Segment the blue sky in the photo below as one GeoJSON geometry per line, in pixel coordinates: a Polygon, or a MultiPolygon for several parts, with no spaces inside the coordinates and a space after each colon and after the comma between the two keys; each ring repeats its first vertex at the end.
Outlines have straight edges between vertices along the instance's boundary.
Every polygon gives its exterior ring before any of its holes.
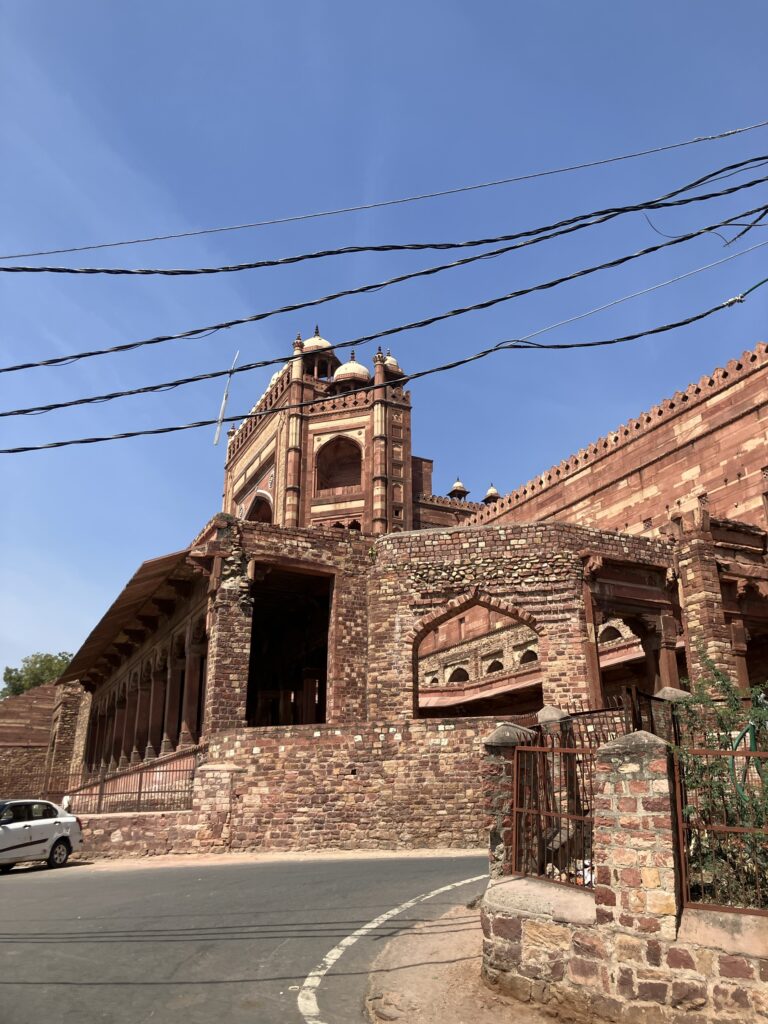
{"type": "MultiPolygon", "coordinates": [[[[768,11],[763,3],[704,0],[657,4],[459,2],[388,3],[153,0],[20,4],[0,1],[0,254],[275,217],[439,189],[613,155],[752,123],[768,117],[765,47],[768,11]]],[[[184,546],[220,506],[223,454],[209,430],[0,458],[1,519],[0,668],[35,650],[76,649],[141,561],[184,546]]],[[[435,490],[445,493],[458,472],[478,499],[491,481],[504,492],[765,338],[767,291],[746,303],[685,331],[614,350],[560,354],[510,353],[412,385],[414,453],[435,458],[435,490]]],[[[81,254],[79,265],[190,266],[253,260],[336,245],[471,238],[535,226],[572,213],[649,198],[726,163],[768,151],[768,129],[604,168],[406,206],[227,235],[81,254]]],[[[566,239],[388,290],[196,340],[1,378],[0,408],[59,400],[225,367],[239,348],[242,362],[283,354],[298,330],[339,341],[522,287],[659,241],[640,214],[566,239]]],[[[428,255],[382,253],[200,280],[8,276],[0,281],[0,326],[4,364],[128,341],[244,315],[443,261],[428,255]]],[[[406,370],[418,369],[539,328],[729,254],[718,238],[708,237],[580,282],[396,338],[391,346],[406,370]]],[[[215,417],[223,386],[216,380],[155,396],[0,422],[1,447],[215,417]]],[[[766,274],[767,248],[554,333],[548,341],[608,337],[688,315],[740,292],[766,274]]],[[[764,192],[655,216],[656,226],[672,234],[758,204],[764,192]]],[[[232,384],[230,412],[246,412],[271,376],[267,370],[238,376],[232,384]]],[[[742,248],[768,237],[755,231],[742,248]]]]}

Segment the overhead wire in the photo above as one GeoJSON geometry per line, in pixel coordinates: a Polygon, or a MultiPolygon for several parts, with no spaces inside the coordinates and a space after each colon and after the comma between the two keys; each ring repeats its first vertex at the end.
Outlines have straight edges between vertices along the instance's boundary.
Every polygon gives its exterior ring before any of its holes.
{"type": "MultiPolygon", "coordinates": [[[[438,251],[470,248],[524,239],[530,244],[569,233],[558,229],[581,230],[633,212],[682,206],[728,196],[764,183],[768,177],[758,178],[714,192],[682,198],[675,198],[707,183],[764,166],[768,161],[768,154],[762,154],[717,169],[659,197],[638,203],[601,209],[563,219],[552,224],[507,234],[457,241],[370,244],[338,247],[277,258],[211,267],[179,268],[149,268],[0,265],[0,273],[129,276],[195,276],[237,272],[294,265],[302,262],[346,255],[398,252],[438,251]]],[[[461,262],[414,273],[414,276],[462,265],[461,262]]],[[[473,258],[479,259],[511,251],[505,248],[473,258]]]]}
{"type": "Polygon", "coordinates": [[[513,176],[436,191],[332,209],[237,224],[140,237],[131,239],[0,255],[0,260],[17,259],[89,251],[239,231],[324,218],[406,204],[522,182],[611,164],[670,151],[707,142],[729,138],[768,126],[768,119],[754,124],[709,135],[699,136],[678,142],[609,157],[513,176]]]}
{"type": "MultiPolygon", "coordinates": [[[[682,243],[723,226],[725,221],[698,230],[591,267],[583,268],[565,275],[477,303],[440,313],[424,319],[330,345],[326,351],[355,347],[403,332],[422,328],[444,320],[494,306],[519,297],[552,288],[564,283],[607,269],[617,267],[641,257],[682,243]]],[[[160,383],[98,395],[18,409],[0,412],[0,418],[21,415],[37,415],[61,409],[91,404],[98,404],[124,397],[167,391],[191,384],[245,372],[284,362],[293,357],[293,354],[244,364],[237,367],[207,372],[160,383]]],[[[730,220],[750,216],[758,210],[751,210],[744,213],[735,214],[730,220]]]]}
{"type": "MultiPolygon", "coordinates": [[[[546,351],[560,351],[570,349],[584,349],[617,345],[682,328],[744,301],[756,290],[768,283],[768,278],[764,278],[743,292],[708,309],[678,321],[622,336],[595,341],[541,344],[523,338],[505,340],[467,356],[405,375],[392,383],[403,385],[428,376],[458,368],[502,351],[519,350],[546,351]]],[[[330,395],[235,416],[202,420],[190,423],[83,438],[79,438],[1,449],[0,454],[9,455],[146,436],[154,436],[201,428],[220,423],[246,422],[251,419],[264,419],[273,415],[319,405],[336,398],[330,395]]],[[[381,386],[375,383],[349,389],[347,395],[368,393],[381,386]]]]}
{"type": "MultiPolygon", "coordinates": [[[[262,321],[277,315],[315,307],[345,297],[377,291],[396,283],[432,274],[481,259],[490,258],[502,251],[511,251],[529,243],[523,243],[496,251],[488,252],[436,267],[427,268],[378,282],[344,290],[301,302],[288,304],[262,312],[180,332],[155,336],[146,339],[39,360],[8,365],[0,368],[0,374],[17,372],[38,368],[70,364],[85,359],[125,352],[178,340],[197,338],[235,327],[262,321]]],[[[690,240],[698,234],[712,231],[742,217],[747,217],[764,210],[761,206],[691,234],[676,236],[669,244],[690,240]]],[[[488,307],[481,303],[446,314],[438,319],[488,307]]],[[[674,204],[681,204],[696,200],[704,200],[703,196],[668,201],[674,204]]],[[[513,293],[490,302],[491,305],[528,292],[513,293]]],[[[399,330],[428,325],[434,320],[407,325],[399,330]]],[[[751,187],[768,179],[764,178],[732,188],[751,187]]],[[[652,247],[628,258],[635,258],[657,250],[652,247]]],[[[597,266],[598,271],[618,264],[612,262],[597,266]]],[[[373,335],[353,343],[375,340],[382,335],[373,335]]],[[[565,278],[555,280],[555,284],[562,283],[565,278]]],[[[569,233],[567,230],[556,234],[569,233]]],[[[590,269],[583,273],[595,272],[590,269]]]]}

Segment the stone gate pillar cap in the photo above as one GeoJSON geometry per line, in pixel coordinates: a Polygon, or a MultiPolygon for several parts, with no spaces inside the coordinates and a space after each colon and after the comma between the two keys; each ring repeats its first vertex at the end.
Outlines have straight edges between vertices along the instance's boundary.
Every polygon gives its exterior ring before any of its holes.
{"type": "Polygon", "coordinates": [[[655,695],[658,698],[670,701],[680,701],[685,699],[690,695],[685,691],[678,688],[668,686],[659,690],[655,695]]]}
{"type": "Polygon", "coordinates": [[[626,735],[620,736],[600,747],[597,753],[599,758],[603,759],[622,754],[633,754],[639,756],[646,755],[663,755],[669,747],[668,743],[661,738],[647,731],[641,730],[626,735]]]}
{"type": "Polygon", "coordinates": [[[505,746],[512,746],[531,742],[535,738],[536,734],[534,731],[521,726],[510,723],[504,723],[496,728],[483,742],[486,747],[505,746]]]}
{"type": "Polygon", "coordinates": [[[571,717],[569,713],[558,707],[544,705],[537,714],[537,719],[540,724],[544,724],[563,720],[571,717]]]}

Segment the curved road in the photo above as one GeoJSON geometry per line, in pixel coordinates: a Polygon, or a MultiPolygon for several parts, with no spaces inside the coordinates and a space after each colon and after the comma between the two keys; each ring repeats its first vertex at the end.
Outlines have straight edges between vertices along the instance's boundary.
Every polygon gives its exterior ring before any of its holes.
{"type": "MultiPolygon", "coordinates": [[[[125,866],[73,864],[64,869],[18,868],[0,879],[0,1020],[5,1024],[94,1024],[101,1021],[113,1024],[307,1024],[297,1001],[304,981],[337,945],[367,924],[415,897],[488,871],[485,855],[345,857],[292,860],[288,854],[278,860],[185,860],[154,867],[151,862],[125,866]]],[[[411,906],[346,946],[316,987],[318,1014],[310,1024],[361,1024],[369,965],[385,941],[417,920],[433,920],[452,906],[465,904],[483,891],[485,881],[473,881],[411,906]]],[[[306,988],[301,1004],[307,1013],[306,988]]]]}

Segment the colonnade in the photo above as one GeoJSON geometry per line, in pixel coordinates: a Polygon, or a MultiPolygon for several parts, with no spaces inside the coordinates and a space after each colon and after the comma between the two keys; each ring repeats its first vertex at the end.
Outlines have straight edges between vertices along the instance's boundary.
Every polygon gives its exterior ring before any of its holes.
{"type": "Polygon", "coordinates": [[[85,756],[86,766],[91,771],[123,768],[196,744],[202,735],[205,682],[207,663],[207,646],[203,622],[191,623],[167,644],[154,650],[119,683],[101,698],[96,694],[91,710],[85,756]]]}

